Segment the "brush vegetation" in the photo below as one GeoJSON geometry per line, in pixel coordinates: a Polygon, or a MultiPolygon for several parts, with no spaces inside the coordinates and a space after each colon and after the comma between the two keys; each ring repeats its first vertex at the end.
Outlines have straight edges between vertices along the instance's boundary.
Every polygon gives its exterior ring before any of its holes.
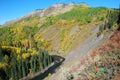
{"type": "Polygon", "coordinates": [[[117,20],[117,18],[112,18],[115,17],[118,11],[116,10],[103,7],[96,7],[94,8],[86,6],[75,6],[73,9],[67,12],[53,16],[49,16],[42,18],[35,16],[26,18],[13,23],[4,25],[0,27],[0,75],[0,79],[9,80],[7,79],[13,80],[17,80],[30,74],[38,71],[43,69],[47,66],[52,62],[52,59],[49,53],[54,53],[65,54],[74,47],[79,43],[86,39],[85,38],[89,36],[94,27],[92,26],[97,26],[105,22],[104,26],[100,26],[100,32],[98,33],[98,37],[104,30],[112,28],[111,25],[114,25],[117,20]],[[105,24],[109,25],[111,26],[105,26],[107,25],[105,24]]]}

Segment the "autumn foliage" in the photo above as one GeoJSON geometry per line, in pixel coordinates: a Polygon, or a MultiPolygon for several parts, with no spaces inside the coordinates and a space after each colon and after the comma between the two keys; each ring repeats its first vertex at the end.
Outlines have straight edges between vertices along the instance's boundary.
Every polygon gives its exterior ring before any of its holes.
{"type": "Polygon", "coordinates": [[[109,40],[105,42],[99,47],[93,50],[90,54],[90,55],[87,56],[82,59],[78,65],[74,66],[70,72],[72,73],[70,74],[74,73],[73,74],[78,71],[79,74],[78,75],[77,80],[101,80],[101,79],[105,80],[109,79],[107,80],[112,80],[110,79],[115,80],[113,79],[117,80],[119,79],[120,69],[120,31],[115,31],[113,35],[111,36],[109,40]],[[81,72],[77,70],[81,70],[82,67],[82,70],[82,71],[81,72]],[[84,66],[87,66],[85,67],[83,68],[83,67],[84,66]]]}

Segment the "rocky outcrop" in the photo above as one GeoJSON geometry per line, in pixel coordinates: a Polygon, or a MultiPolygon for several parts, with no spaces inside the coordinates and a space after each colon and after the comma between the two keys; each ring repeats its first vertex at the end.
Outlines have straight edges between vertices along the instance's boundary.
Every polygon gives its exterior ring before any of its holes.
{"type": "Polygon", "coordinates": [[[47,16],[54,15],[66,12],[72,9],[75,4],[74,3],[64,4],[60,3],[62,4],[55,4],[47,8],[43,9],[38,9],[31,12],[24,16],[23,18],[34,16],[44,17],[47,16]]]}
{"type": "Polygon", "coordinates": [[[13,23],[16,22],[23,20],[29,17],[40,16],[38,17],[44,18],[42,17],[52,16],[64,13],[70,11],[72,9],[73,9],[74,6],[89,6],[85,3],[81,3],[77,4],[72,2],[67,4],[63,3],[55,4],[47,8],[43,9],[37,9],[33,11],[32,11],[24,16],[11,21],[6,22],[4,25],[5,26],[13,23]]]}

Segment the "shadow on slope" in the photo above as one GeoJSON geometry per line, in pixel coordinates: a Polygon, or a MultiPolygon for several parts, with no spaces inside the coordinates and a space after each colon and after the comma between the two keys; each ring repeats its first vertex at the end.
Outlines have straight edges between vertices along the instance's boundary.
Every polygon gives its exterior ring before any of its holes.
{"type": "Polygon", "coordinates": [[[20,79],[23,80],[41,80],[48,76],[48,74],[52,74],[56,72],[56,71],[63,62],[64,62],[65,58],[62,57],[57,55],[51,55],[53,58],[54,62],[52,63],[47,67],[43,70],[36,73],[35,74],[25,78],[26,79],[20,79]]]}

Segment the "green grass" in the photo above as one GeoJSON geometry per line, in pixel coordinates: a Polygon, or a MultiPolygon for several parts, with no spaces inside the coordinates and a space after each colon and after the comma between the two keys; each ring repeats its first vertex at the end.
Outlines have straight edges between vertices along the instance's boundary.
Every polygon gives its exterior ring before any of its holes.
{"type": "Polygon", "coordinates": [[[93,18],[96,17],[96,21],[105,20],[103,18],[104,16],[107,12],[107,8],[101,7],[94,8],[88,7],[83,8],[85,7],[80,7],[78,6],[76,7],[70,11],[56,16],[52,18],[56,19],[56,21],[59,20],[65,20],[70,21],[75,20],[75,21],[80,23],[81,24],[89,23],[92,22],[93,18]]]}

